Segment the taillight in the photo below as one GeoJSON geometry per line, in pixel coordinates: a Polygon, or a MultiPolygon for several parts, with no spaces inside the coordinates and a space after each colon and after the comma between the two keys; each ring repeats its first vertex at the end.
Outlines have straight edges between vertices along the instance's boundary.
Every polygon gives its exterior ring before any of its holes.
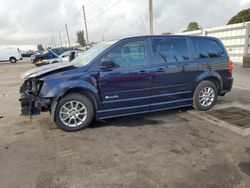
{"type": "Polygon", "coordinates": [[[229,58],[228,63],[228,69],[229,73],[232,73],[233,71],[233,60],[232,62],[229,58]]]}

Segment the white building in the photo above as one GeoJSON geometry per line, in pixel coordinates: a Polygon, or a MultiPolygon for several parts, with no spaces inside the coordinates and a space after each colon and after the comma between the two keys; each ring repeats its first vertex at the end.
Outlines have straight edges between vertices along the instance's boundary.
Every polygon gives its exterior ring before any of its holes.
{"type": "Polygon", "coordinates": [[[243,65],[242,64],[244,55],[250,54],[250,39],[249,41],[250,33],[250,22],[246,22],[244,23],[234,24],[230,25],[214,27],[210,28],[204,28],[201,30],[194,31],[182,33],[180,34],[191,35],[196,35],[211,36],[219,38],[222,41],[226,48],[230,56],[231,60],[235,63],[243,65]]]}

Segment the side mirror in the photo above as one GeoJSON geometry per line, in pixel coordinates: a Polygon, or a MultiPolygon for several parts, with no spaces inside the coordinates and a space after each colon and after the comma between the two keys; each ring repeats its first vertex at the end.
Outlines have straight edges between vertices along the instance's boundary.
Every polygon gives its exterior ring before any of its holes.
{"type": "Polygon", "coordinates": [[[112,60],[108,59],[102,59],[100,65],[100,70],[103,71],[110,71],[117,67],[116,65],[112,60]]]}

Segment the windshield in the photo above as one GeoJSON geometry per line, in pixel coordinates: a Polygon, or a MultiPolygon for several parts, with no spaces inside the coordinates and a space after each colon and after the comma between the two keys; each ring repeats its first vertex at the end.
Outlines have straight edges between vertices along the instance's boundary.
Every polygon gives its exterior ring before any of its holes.
{"type": "Polygon", "coordinates": [[[69,56],[72,51],[67,51],[63,53],[59,56],[59,58],[63,58],[63,56],[69,56]]]}
{"type": "Polygon", "coordinates": [[[116,42],[117,41],[107,41],[103,42],[97,45],[83,53],[78,55],[78,57],[72,61],[72,64],[75,64],[76,66],[80,65],[79,66],[85,65],[89,63],[102,52],[108,48],[116,42]]]}

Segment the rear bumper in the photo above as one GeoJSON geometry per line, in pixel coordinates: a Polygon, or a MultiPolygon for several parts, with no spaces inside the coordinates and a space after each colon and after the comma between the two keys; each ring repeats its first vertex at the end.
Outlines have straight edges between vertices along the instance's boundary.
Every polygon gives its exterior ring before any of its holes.
{"type": "Polygon", "coordinates": [[[233,82],[234,78],[233,80],[233,77],[231,77],[227,79],[223,82],[223,90],[221,90],[220,95],[224,95],[232,90],[233,82]]]}

